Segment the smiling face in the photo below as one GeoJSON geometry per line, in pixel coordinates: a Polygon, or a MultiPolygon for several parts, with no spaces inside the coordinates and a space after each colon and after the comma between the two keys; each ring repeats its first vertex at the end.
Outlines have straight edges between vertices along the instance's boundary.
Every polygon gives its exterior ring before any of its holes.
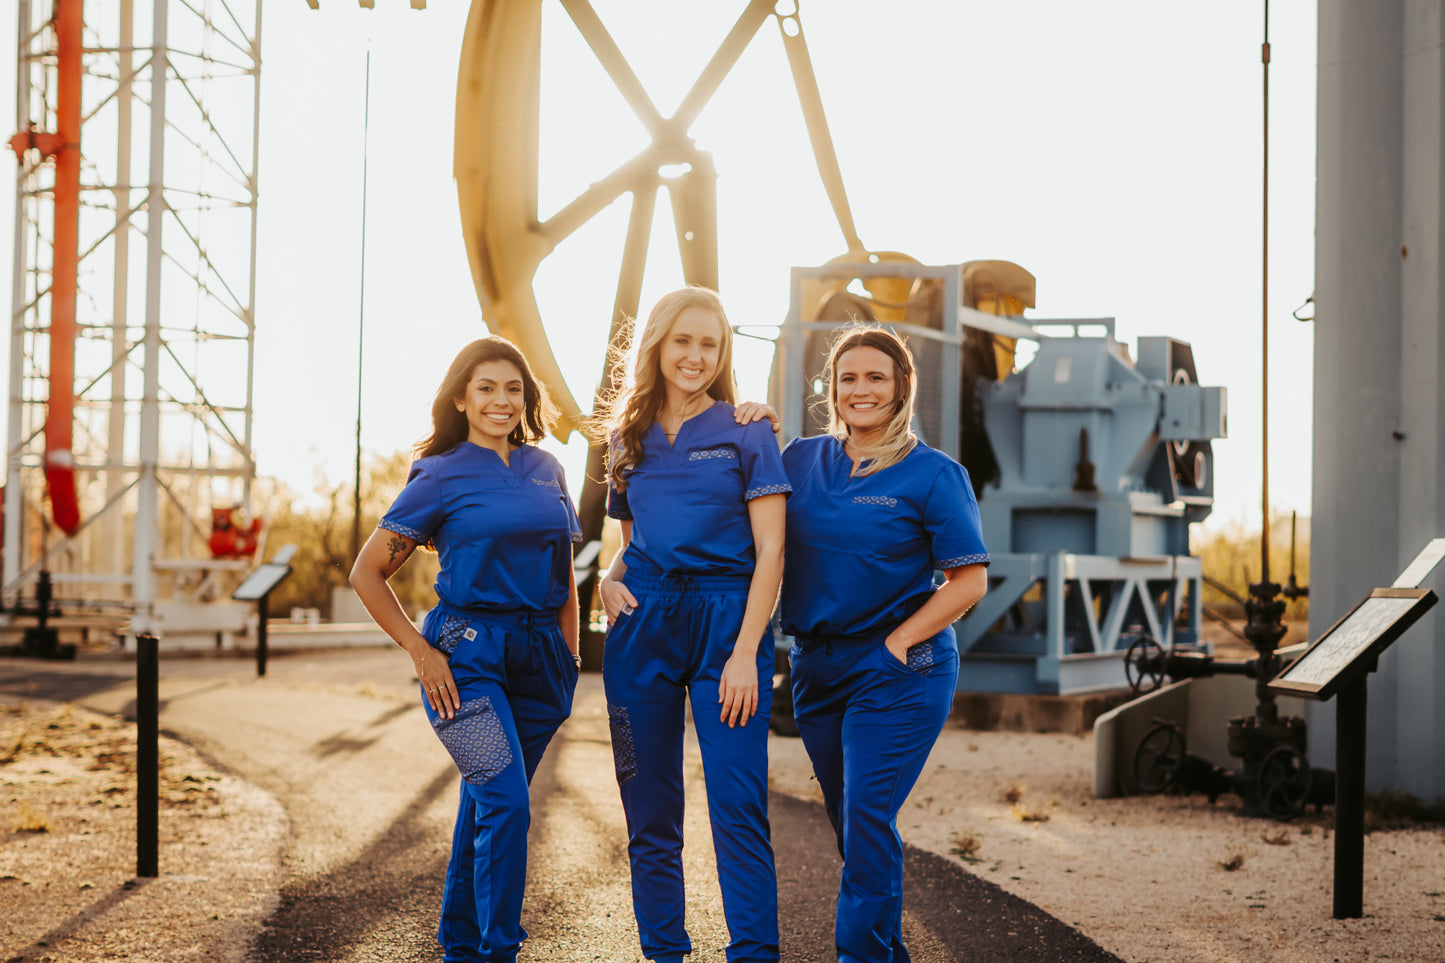
{"type": "Polygon", "coordinates": [[[504,453],[508,448],[508,437],[518,425],[524,409],[524,385],[521,371],[511,361],[493,360],[480,363],[473,369],[462,397],[454,399],[456,409],[466,415],[468,426],[468,442],[504,453]]]}
{"type": "Polygon", "coordinates": [[[679,400],[691,397],[706,390],[713,382],[718,372],[722,340],[722,323],[715,313],[705,307],[693,305],[683,309],[673,322],[659,346],[658,357],[661,376],[666,384],[669,396],[677,395],[679,400]]]}
{"type": "Polygon", "coordinates": [[[860,444],[865,443],[870,436],[885,429],[894,415],[897,385],[894,361],[884,351],[868,346],[857,346],[846,351],[837,358],[834,376],[835,405],[839,419],[849,428],[850,433],[860,444]]]}

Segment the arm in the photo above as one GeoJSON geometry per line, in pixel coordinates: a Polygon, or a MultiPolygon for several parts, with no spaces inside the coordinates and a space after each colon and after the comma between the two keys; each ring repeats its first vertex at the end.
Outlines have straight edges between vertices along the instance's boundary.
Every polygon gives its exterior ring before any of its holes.
{"type": "Polygon", "coordinates": [[[559,626],[565,642],[575,661],[579,658],[579,603],[575,575],[575,571],[569,568],[569,591],[567,600],[558,612],[559,626]]]}
{"type": "Polygon", "coordinates": [[[749,517],[752,530],[756,562],[750,584],[742,623],[731,655],[723,669],[719,686],[720,718],[731,727],[745,724],[757,712],[760,689],[756,661],[757,651],[776,604],[783,573],[786,499],[782,493],[758,497],[748,502],[749,517]]]}
{"type": "Polygon", "coordinates": [[[625,551],[629,544],[633,524],[631,520],[620,521],[622,536],[621,545],[614,556],[608,571],[599,584],[598,591],[609,620],[614,620],[625,607],[629,610],[637,608],[637,599],[622,582],[627,570],[624,558],[625,551]]]}
{"type": "Polygon", "coordinates": [[[983,564],[973,564],[945,570],[945,584],[937,589],[923,607],[898,626],[888,637],[885,642],[890,652],[901,662],[907,663],[907,650],[914,645],[931,638],[961,617],[984,596],[987,586],[987,569],[983,564]]]}
{"type": "Polygon", "coordinates": [[[375,623],[412,657],[417,676],[426,692],[426,698],[434,711],[450,719],[460,704],[458,693],[445,655],[430,646],[403,611],[387,581],[414,552],[417,542],[385,529],[377,528],[363,547],[349,576],[350,583],[375,623]]]}

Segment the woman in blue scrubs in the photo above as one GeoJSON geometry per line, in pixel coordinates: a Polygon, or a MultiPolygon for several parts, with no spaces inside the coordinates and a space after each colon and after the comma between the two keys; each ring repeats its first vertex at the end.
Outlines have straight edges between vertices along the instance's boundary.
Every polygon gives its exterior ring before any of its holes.
{"type": "Polygon", "coordinates": [[[770,622],[782,574],[786,479],[771,428],[763,422],[736,423],[730,328],[716,292],[694,286],[665,295],[654,307],[642,333],[630,380],[611,405],[608,514],[621,521],[623,544],[599,589],[609,620],[603,668],[617,776],[627,820],[633,897],[643,953],[651,961],[678,963],[693,948],[686,930],[681,854],[684,789],[682,766],[685,702],[689,695],[701,752],[725,915],[730,935],[728,961],[778,961],[776,877],[767,816],[767,744],[773,658],[770,622]]]}
{"type": "Polygon", "coordinates": [[[901,942],[903,853],[895,821],[950,713],[960,662],[952,624],[985,594],[988,556],[982,540],[977,505],[966,471],[956,462],[919,441],[910,429],[917,385],[911,355],[900,338],[883,328],[845,328],[832,348],[827,367],[829,434],[793,440],[782,456],[793,491],[787,511],[787,569],[782,592],[782,626],[797,641],[790,653],[795,719],[824,796],[844,861],[834,930],[839,963],[906,963],[911,958],[901,942]],[[934,571],[943,571],[944,583],[935,589],[934,571]]]}
{"type": "Polygon", "coordinates": [[[570,547],[581,535],[561,467],[553,456],[535,447],[557,414],[517,348],[498,336],[470,343],[454,360],[432,404],[433,433],[420,444],[407,483],[364,546],[351,573],[351,582],[375,622],[412,657],[430,722],[461,773],[461,795],[440,918],[439,937],[446,961],[514,961],[526,934],[520,922],[529,820],[528,786],[549,740],[569,714],[578,674],[578,607],[570,547]],[[386,582],[420,544],[435,548],[441,563],[435,586],[439,602],[428,614],[419,633],[386,582]]]}

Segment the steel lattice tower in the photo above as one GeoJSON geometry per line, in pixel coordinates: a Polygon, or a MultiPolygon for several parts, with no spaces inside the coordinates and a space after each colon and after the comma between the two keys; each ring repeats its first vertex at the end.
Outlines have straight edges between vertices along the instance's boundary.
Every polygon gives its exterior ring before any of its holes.
{"type": "Polygon", "coordinates": [[[255,469],[252,445],[261,0],[18,0],[17,175],[3,549],[3,596],[7,605],[30,593],[41,569],[51,571],[58,596],[130,613],[130,632],[160,630],[164,616],[223,594],[223,572],[250,567],[251,561],[212,559],[208,544],[212,508],[249,508],[255,469]],[[47,152],[44,133],[59,131],[62,78],[78,52],[65,44],[65,16],[81,18],[79,184],[67,189],[60,144],[47,152]],[[62,405],[68,392],[73,399],[70,446],[79,524],[70,536],[53,523],[45,466],[67,463],[46,429],[47,408],[62,405]],[[69,189],[78,197],[75,267],[73,378],[65,378],[65,258],[54,226],[69,189]]]}

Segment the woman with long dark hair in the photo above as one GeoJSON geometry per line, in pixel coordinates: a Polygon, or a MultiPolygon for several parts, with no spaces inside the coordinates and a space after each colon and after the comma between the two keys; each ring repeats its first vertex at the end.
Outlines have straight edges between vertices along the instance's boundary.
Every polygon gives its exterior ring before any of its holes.
{"type": "Polygon", "coordinates": [[[432,405],[432,433],[418,445],[408,481],[361,551],[350,580],[374,621],[412,657],[427,715],[462,776],[461,795],[438,932],[446,961],[513,961],[526,934],[520,923],[529,818],[528,786],[549,740],[569,714],[578,674],[578,606],[570,548],[581,532],[559,463],[536,446],[557,414],[521,353],[507,340],[493,336],[470,343],[453,361],[432,405]],[[434,547],[441,563],[436,583],[438,601],[418,632],[386,582],[419,545],[434,547]]]}
{"type": "Polygon", "coordinates": [[[790,653],[795,719],[818,780],[844,858],[834,933],[839,963],[906,963],[910,958],[901,941],[903,863],[896,819],[951,711],[960,661],[952,624],[985,594],[988,559],[981,533],[978,508],[966,471],[956,462],[919,441],[910,428],[917,388],[913,360],[904,342],[885,328],[846,327],[832,346],[826,370],[829,433],[792,441],[782,456],[793,491],[787,511],[787,569],[782,591],[782,627],[796,642],[790,653]],[[943,584],[935,589],[935,571],[943,572],[943,584]]]}
{"type": "Polygon", "coordinates": [[[729,962],[778,960],[776,877],[767,816],[767,745],[773,654],[770,620],[782,576],[785,492],[789,490],[772,430],[765,423],[737,424],[732,363],[732,332],[716,292],[692,286],[663,296],[652,311],[641,336],[629,384],[614,398],[606,424],[610,439],[608,514],[621,521],[623,544],[599,589],[609,619],[603,669],[617,775],[627,819],[634,908],[644,956],[658,963],[678,963],[693,948],[686,929],[681,857],[683,804],[682,752],[685,704],[689,696],[703,761],[724,910],[731,937],[727,952],[729,962]]]}

